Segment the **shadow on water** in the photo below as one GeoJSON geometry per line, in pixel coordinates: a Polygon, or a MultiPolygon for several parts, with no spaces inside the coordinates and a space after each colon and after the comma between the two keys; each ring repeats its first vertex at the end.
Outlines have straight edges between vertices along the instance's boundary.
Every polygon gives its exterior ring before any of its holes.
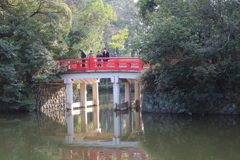
{"type": "Polygon", "coordinates": [[[142,136],[141,144],[151,159],[172,160],[237,160],[240,158],[240,154],[239,150],[240,146],[240,139],[239,135],[240,131],[240,117],[236,116],[193,116],[168,114],[164,115],[144,114],[142,117],[144,125],[145,132],[143,138],[142,136]]]}

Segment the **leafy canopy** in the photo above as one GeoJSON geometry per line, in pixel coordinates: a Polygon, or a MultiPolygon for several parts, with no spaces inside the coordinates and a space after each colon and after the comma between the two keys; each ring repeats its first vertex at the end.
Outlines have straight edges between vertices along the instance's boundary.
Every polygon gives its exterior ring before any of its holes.
{"type": "Polygon", "coordinates": [[[143,61],[151,63],[155,66],[144,73],[141,78],[145,83],[145,89],[152,88],[151,86],[158,86],[150,90],[160,93],[167,108],[176,108],[180,112],[202,112],[204,107],[217,107],[220,105],[234,105],[239,104],[238,96],[240,87],[238,83],[240,79],[239,73],[240,59],[239,54],[240,50],[240,41],[239,37],[240,33],[239,19],[240,13],[240,6],[239,2],[232,0],[227,1],[223,0],[170,0],[166,1],[162,0],[141,0],[138,4],[140,9],[139,14],[141,21],[138,28],[138,36],[135,41],[135,48],[140,51],[140,55],[143,61]]]}
{"type": "Polygon", "coordinates": [[[108,44],[110,46],[115,49],[117,48],[120,49],[124,49],[124,45],[127,38],[128,38],[128,33],[129,35],[128,29],[123,29],[125,30],[121,30],[120,29],[119,34],[115,35],[113,35],[111,39],[113,41],[109,41],[108,44]]]}
{"type": "Polygon", "coordinates": [[[64,50],[65,46],[62,42],[63,37],[67,35],[71,25],[71,11],[66,4],[65,4],[60,0],[4,0],[0,2],[0,72],[0,94],[2,95],[0,98],[1,107],[8,108],[26,108],[33,107],[34,95],[36,87],[35,87],[38,82],[48,80],[55,75],[56,65],[53,59],[63,53],[59,52],[64,50]]]}
{"type": "MultiPolygon", "coordinates": [[[[105,3],[101,0],[94,0],[96,1],[86,2],[77,2],[67,1],[68,4],[73,11],[73,20],[72,27],[69,34],[65,39],[66,43],[68,44],[69,50],[68,56],[72,58],[79,58],[78,49],[82,48],[87,51],[91,49],[95,51],[96,51],[104,47],[103,38],[106,26],[113,20],[116,20],[116,13],[114,13],[112,8],[109,4],[105,3]]],[[[66,56],[62,58],[69,58],[66,56]]]]}

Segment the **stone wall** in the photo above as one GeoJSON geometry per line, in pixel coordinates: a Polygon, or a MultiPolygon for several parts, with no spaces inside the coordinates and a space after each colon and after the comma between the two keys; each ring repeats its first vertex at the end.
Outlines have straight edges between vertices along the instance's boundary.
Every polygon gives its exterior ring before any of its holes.
{"type": "Polygon", "coordinates": [[[66,109],[66,85],[63,83],[40,83],[38,87],[38,91],[36,101],[36,109],[43,112],[46,111],[50,112],[48,111],[61,110],[66,109]]]}
{"type": "MultiPolygon", "coordinates": [[[[161,100],[161,94],[159,93],[154,94],[145,92],[143,92],[142,95],[142,112],[145,113],[157,113],[155,112],[164,113],[177,113],[177,111],[173,109],[169,109],[165,108],[165,107],[161,100]]],[[[223,106],[215,107],[204,106],[204,103],[203,106],[200,110],[201,112],[200,114],[204,113],[205,114],[239,114],[240,112],[240,108],[234,105],[227,105],[223,106]]]]}
{"type": "Polygon", "coordinates": [[[164,108],[164,104],[162,103],[160,94],[152,94],[147,92],[143,92],[142,95],[142,112],[149,113],[154,113],[158,112],[165,113],[176,113],[176,111],[172,109],[168,109],[164,108]]]}

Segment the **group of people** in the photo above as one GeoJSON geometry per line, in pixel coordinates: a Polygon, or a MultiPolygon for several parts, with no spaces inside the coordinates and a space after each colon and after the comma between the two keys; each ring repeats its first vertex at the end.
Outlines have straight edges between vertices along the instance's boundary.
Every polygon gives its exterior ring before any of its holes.
{"type": "MultiPolygon", "coordinates": [[[[97,53],[96,58],[100,58],[105,57],[103,58],[109,57],[109,53],[106,47],[105,49],[104,47],[103,51],[104,52],[102,52],[98,50],[97,53]]],[[[85,52],[81,49],[79,49],[80,54],[81,58],[87,58],[87,56],[85,52]]],[[[102,59],[97,59],[98,62],[102,61],[102,59]]],[[[108,59],[103,59],[103,61],[108,61],[108,59]]],[[[85,64],[83,64],[82,63],[82,67],[85,67],[85,64]]],[[[97,64],[98,67],[102,66],[100,65],[102,64],[97,64]]],[[[82,60],[83,63],[86,61],[84,60],[82,60]]]]}

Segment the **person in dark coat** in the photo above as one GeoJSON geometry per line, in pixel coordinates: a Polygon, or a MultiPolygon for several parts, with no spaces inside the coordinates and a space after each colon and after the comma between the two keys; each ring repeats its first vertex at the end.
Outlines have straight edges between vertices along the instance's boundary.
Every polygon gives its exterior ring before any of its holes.
{"type": "MultiPolygon", "coordinates": [[[[79,49],[80,54],[81,58],[87,58],[87,56],[83,49],[79,49]]],[[[85,67],[85,65],[86,64],[82,64],[82,67],[85,67]]],[[[86,60],[82,60],[83,63],[85,63],[86,60]]]]}
{"type": "MultiPolygon", "coordinates": [[[[102,57],[105,57],[103,58],[108,57],[109,57],[109,51],[108,53],[107,48],[104,48],[104,51],[102,53],[102,57]]],[[[103,59],[103,61],[108,61],[108,59],[103,59]]]]}
{"type": "MultiPolygon", "coordinates": [[[[103,57],[100,51],[98,51],[96,57],[97,58],[103,57]]],[[[101,59],[97,59],[98,62],[101,62],[103,60],[101,59]]],[[[98,63],[97,66],[100,67],[101,67],[101,63],[98,63]]]]}

